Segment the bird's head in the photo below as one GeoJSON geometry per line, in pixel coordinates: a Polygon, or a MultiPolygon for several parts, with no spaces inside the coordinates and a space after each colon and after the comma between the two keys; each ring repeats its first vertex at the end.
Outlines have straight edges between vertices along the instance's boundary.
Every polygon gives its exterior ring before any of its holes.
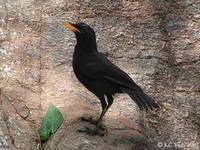
{"type": "Polygon", "coordinates": [[[66,22],[65,24],[64,22],[64,27],[73,32],[74,32],[75,35],[77,40],[77,44],[83,45],[87,45],[87,47],[92,46],[96,46],[96,36],[94,30],[88,25],[84,23],[79,23],[75,24],[66,22]]]}

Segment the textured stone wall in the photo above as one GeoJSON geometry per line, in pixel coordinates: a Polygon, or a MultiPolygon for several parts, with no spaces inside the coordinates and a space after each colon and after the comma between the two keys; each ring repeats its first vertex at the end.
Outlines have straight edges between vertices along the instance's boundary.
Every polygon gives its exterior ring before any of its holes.
{"type": "Polygon", "coordinates": [[[45,149],[73,150],[80,149],[96,150],[108,149],[113,150],[172,149],[199,150],[200,128],[200,31],[200,0],[194,0],[90,0],[0,0],[0,149],[37,149],[40,144],[37,132],[41,118],[51,102],[60,108],[64,117],[64,123],[55,135],[46,143],[42,145],[45,149]],[[77,22],[81,21],[89,24],[96,30],[99,51],[105,53],[109,59],[124,70],[150,95],[163,106],[160,110],[153,112],[140,112],[131,99],[125,94],[117,95],[113,105],[106,115],[104,123],[108,129],[108,135],[101,137],[91,137],[77,132],[76,129],[90,125],[80,121],[80,116],[92,116],[97,118],[100,113],[100,104],[96,97],[85,89],[76,79],[71,65],[73,50],[76,41],[72,33],[63,28],[63,21],[77,22]]]}

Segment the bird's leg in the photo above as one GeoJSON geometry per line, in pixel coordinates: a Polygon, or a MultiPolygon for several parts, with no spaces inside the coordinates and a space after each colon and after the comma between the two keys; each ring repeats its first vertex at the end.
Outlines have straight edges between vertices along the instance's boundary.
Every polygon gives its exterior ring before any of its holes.
{"type": "Polygon", "coordinates": [[[93,120],[92,118],[86,119],[88,118],[82,118],[81,120],[89,122],[96,125],[97,126],[93,129],[90,129],[86,127],[85,129],[80,129],[79,132],[85,132],[90,135],[100,134],[99,133],[99,129],[105,130],[102,128],[101,127],[101,123],[102,119],[105,114],[107,110],[107,104],[104,96],[100,96],[97,98],[99,98],[101,102],[102,110],[101,114],[98,120],[93,120]]]}
{"type": "Polygon", "coordinates": [[[102,120],[103,116],[102,115],[106,113],[103,111],[106,111],[107,103],[105,99],[106,99],[105,96],[103,100],[103,98],[99,98],[101,101],[102,111],[100,116],[98,120],[96,120],[91,117],[87,118],[88,117],[81,117],[81,120],[87,122],[88,122],[94,125],[97,125],[100,120],[102,120]]]}
{"type": "Polygon", "coordinates": [[[107,99],[107,103],[108,103],[105,108],[102,104],[102,112],[98,120],[97,121],[96,127],[93,129],[95,134],[95,131],[98,135],[99,129],[103,128],[102,127],[102,121],[105,114],[112,104],[113,102],[113,97],[109,95],[110,96],[108,96],[104,99],[107,99]]]}
{"type": "Polygon", "coordinates": [[[98,131],[103,128],[101,127],[102,123],[102,120],[105,114],[112,104],[113,100],[112,96],[107,96],[108,104],[107,106],[107,104],[104,98],[104,101],[101,100],[102,108],[102,112],[99,118],[96,123],[96,127],[94,129],[90,129],[86,127],[84,130],[79,130],[79,132],[86,132],[90,135],[104,135],[98,131]]]}
{"type": "Polygon", "coordinates": [[[103,130],[107,129],[106,128],[102,126],[102,121],[104,116],[108,109],[108,106],[106,106],[102,111],[102,113],[101,113],[99,118],[96,122],[96,128],[95,126],[96,130],[102,129],[103,130]]]}
{"type": "Polygon", "coordinates": [[[107,103],[108,103],[106,107],[105,108],[102,104],[102,112],[98,120],[97,119],[96,128],[102,128],[102,120],[105,114],[112,104],[113,102],[113,97],[109,95],[108,96],[107,95],[105,99],[107,99],[107,103]]]}
{"type": "MultiPolygon", "coordinates": [[[[94,119],[91,117],[87,118],[85,117],[81,117],[81,121],[88,122],[92,124],[93,125],[97,125],[98,124],[98,120],[94,119]]],[[[99,126],[100,129],[104,131],[105,129],[106,131],[106,127],[101,123],[99,126]]]]}
{"type": "Polygon", "coordinates": [[[101,124],[104,114],[105,116],[105,114],[107,110],[107,105],[104,109],[103,111],[102,109],[102,112],[99,118],[96,122],[96,127],[92,129],[91,129],[87,127],[83,128],[85,129],[80,129],[79,132],[85,132],[90,135],[99,135],[103,136],[104,134],[100,132],[100,129],[105,130],[101,125],[103,124],[101,124]]]}

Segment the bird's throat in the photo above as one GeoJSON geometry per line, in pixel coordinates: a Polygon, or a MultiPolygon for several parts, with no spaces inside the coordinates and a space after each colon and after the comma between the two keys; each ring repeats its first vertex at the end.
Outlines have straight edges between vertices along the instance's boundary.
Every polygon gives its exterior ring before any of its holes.
{"type": "Polygon", "coordinates": [[[75,49],[76,51],[80,51],[84,53],[96,52],[97,50],[97,45],[96,40],[94,41],[77,41],[77,44],[75,49]]]}

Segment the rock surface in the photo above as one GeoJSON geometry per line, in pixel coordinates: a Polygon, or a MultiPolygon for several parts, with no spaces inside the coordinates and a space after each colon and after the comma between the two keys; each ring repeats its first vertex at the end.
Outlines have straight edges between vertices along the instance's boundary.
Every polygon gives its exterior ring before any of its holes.
{"type": "Polygon", "coordinates": [[[168,0],[110,0],[106,1],[96,0],[25,0],[0,0],[0,100],[0,150],[15,149],[20,149],[34,150],[42,148],[46,150],[56,149],[61,150],[100,150],[104,149],[113,150],[140,150],[147,149],[151,150],[170,149],[198,150],[200,141],[200,69],[200,0],[184,0],[180,1],[168,0]],[[97,136],[93,137],[77,132],[79,128],[90,125],[79,120],[81,116],[92,116],[96,119],[99,115],[101,106],[96,97],[85,89],[76,79],[71,66],[72,56],[75,43],[74,35],[63,28],[63,21],[70,21],[75,22],[82,21],[91,25],[96,31],[99,50],[108,55],[109,59],[124,70],[148,93],[156,99],[163,107],[158,112],[140,112],[131,99],[125,94],[117,95],[113,105],[106,115],[104,123],[108,130],[108,134],[103,137],[97,136]],[[38,136],[38,130],[40,122],[50,103],[54,104],[63,112],[64,122],[57,132],[48,142],[41,145],[38,136]]]}

